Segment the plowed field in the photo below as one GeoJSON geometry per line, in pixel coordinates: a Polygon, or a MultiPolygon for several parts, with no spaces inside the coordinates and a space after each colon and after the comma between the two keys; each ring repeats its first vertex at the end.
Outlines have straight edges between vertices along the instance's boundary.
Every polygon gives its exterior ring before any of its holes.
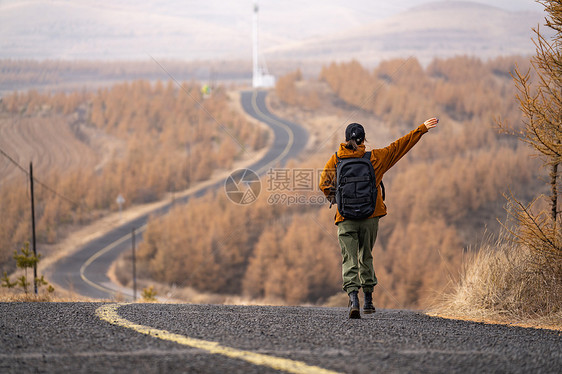
{"type": "MultiPolygon", "coordinates": [[[[46,177],[52,170],[67,171],[76,168],[88,168],[95,167],[100,161],[104,150],[97,146],[98,142],[90,136],[86,136],[82,130],[79,137],[72,128],[70,118],[60,115],[24,117],[4,113],[0,113],[0,149],[11,157],[24,168],[28,169],[29,163],[33,162],[35,176],[39,179],[46,177]]],[[[3,156],[0,159],[0,185],[18,177],[26,178],[22,172],[7,158],[3,156]]]]}

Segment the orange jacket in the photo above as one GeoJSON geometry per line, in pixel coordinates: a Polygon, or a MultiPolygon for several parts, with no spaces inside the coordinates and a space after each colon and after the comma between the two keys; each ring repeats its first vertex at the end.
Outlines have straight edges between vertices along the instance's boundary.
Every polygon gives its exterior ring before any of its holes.
{"type": "MultiPolygon", "coordinates": [[[[399,160],[419,141],[422,135],[428,131],[425,125],[423,124],[416,129],[399,139],[395,141],[385,148],[372,150],[370,159],[375,171],[376,184],[379,185],[385,172],[389,170],[399,160]]],[[[336,157],[334,153],[326,164],[320,178],[320,188],[327,197],[336,187],[336,157]]],[[[362,157],[365,152],[365,145],[361,144],[356,151],[345,148],[345,143],[341,143],[337,154],[339,158],[362,157]]],[[[368,218],[385,216],[387,214],[387,210],[382,198],[382,193],[379,187],[374,214],[368,218]]],[[[345,219],[336,208],[335,224],[337,224],[345,219]]]]}

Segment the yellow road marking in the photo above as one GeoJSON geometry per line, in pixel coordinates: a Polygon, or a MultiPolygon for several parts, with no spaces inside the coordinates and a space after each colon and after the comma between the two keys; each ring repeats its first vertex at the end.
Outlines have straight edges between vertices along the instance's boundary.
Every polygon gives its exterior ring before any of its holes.
{"type": "Polygon", "coordinates": [[[212,354],[217,354],[246,361],[256,365],[269,367],[274,369],[292,373],[321,374],[338,374],[336,372],[314,366],[308,365],[302,362],[237,349],[221,345],[215,342],[196,339],[147,326],[137,324],[120,317],[116,310],[121,306],[130,304],[108,304],[100,307],[96,310],[96,315],[101,319],[114,325],[124,327],[149,336],[164,340],[170,341],[190,347],[204,350],[212,354]]]}
{"type": "MultiPolygon", "coordinates": [[[[115,247],[131,237],[132,233],[124,236],[120,238],[98,251],[86,260],[82,265],[80,269],[80,275],[82,280],[91,286],[105,292],[108,292],[112,294],[116,293],[118,291],[103,286],[96,283],[92,281],[85,276],[85,271],[87,267],[91,265],[94,261],[104,254],[114,249],[115,247]]],[[[136,230],[137,234],[143,232],[146,228],[146,224],[136,230]]]]}

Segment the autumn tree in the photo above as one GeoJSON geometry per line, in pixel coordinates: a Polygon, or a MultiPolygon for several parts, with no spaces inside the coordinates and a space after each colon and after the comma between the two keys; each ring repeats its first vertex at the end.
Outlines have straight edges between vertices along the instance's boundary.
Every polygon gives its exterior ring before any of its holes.
{"type": "Polygon", "coordinates": [[[512,210],[512,214],[518,224],[518,228],[510,230],[518,242],[540,252],[562,258],[562,232],[560,222],[560,205],[558,201],[558,171],[561,160],[562,150],[561,142],[562,138],[562,1],[538,1],[544,5],[547,13],[546,26],[553,31],[554,35],[550,41],[539,28],[533,30],[535,34],[536,55],[531,59],[531,68],[526,72],[515,69],[514,79],[519,92],[518,97],[521,110],[524,115],[524,127],[520,134],[520,139],[531,146],[539,155],[544,164],[549,170],[550,195],[548,199],[550,203],[550,212],[544,211],[537,213],[533,212],[533,206],[537,199],[527,207],[512,195],[508,197],[512,210]],[[531,81],[531,69],[536,75],[538,81],[533,85],[531,81]]]}

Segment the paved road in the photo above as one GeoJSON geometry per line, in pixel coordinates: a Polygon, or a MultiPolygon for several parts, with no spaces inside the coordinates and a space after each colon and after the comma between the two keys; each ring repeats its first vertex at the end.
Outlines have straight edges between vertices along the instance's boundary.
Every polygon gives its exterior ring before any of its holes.
{"type": "Polygon", "coordinates": [[[321,373],[326,371],[346,373],[560,373],[562,366],[562,340],[559,332],[431,318],[411,311],[383,310],[359,320],[348,320],[344,308],[152,304],[134,304],[124,305],[96,303],[0,303],[0,373],[58,372],[63,373],[252,373],[286,372],[321,373]]]}
{"type": "MultiPolygon", "coordinates": [[[[110,266],[122,252],[131,248],[131,234],[133,228],[137,229],[136,241],[141,240],[145,225],[150,215],[163,215],[172,207],[172,203],[121,225],[103,236],[85,245],[75,253],[62,259],[47,270],[50,275],[49,280],[55,284],[71,290],[78,294],[93,298],[106,299],[114,297],[117,292],[124,296],[131,295],[131,290],[119,288],[110,281],[106,274],[110,266]]],[[[288,159],[296,156],[304,149],[308,137],[307,133],[302,127],[278,117],[269,112],[265,103],[266,91],[246,91],[241,94],[241,103],[245,111],[257,119],[265,123],[274,131],[274,141],[271,148],[262,159],[257,161],[248,168],[260,174],[264,174],[269,168],[284,164],[288,159]]],[[[211,189],[223,188],[224,180],[213,185],[197,190],[192,196],[200,196],[211,189]]],[[[191,196],[176,200],[173,204],[179,204],[186,203],[191,196]]]]}

